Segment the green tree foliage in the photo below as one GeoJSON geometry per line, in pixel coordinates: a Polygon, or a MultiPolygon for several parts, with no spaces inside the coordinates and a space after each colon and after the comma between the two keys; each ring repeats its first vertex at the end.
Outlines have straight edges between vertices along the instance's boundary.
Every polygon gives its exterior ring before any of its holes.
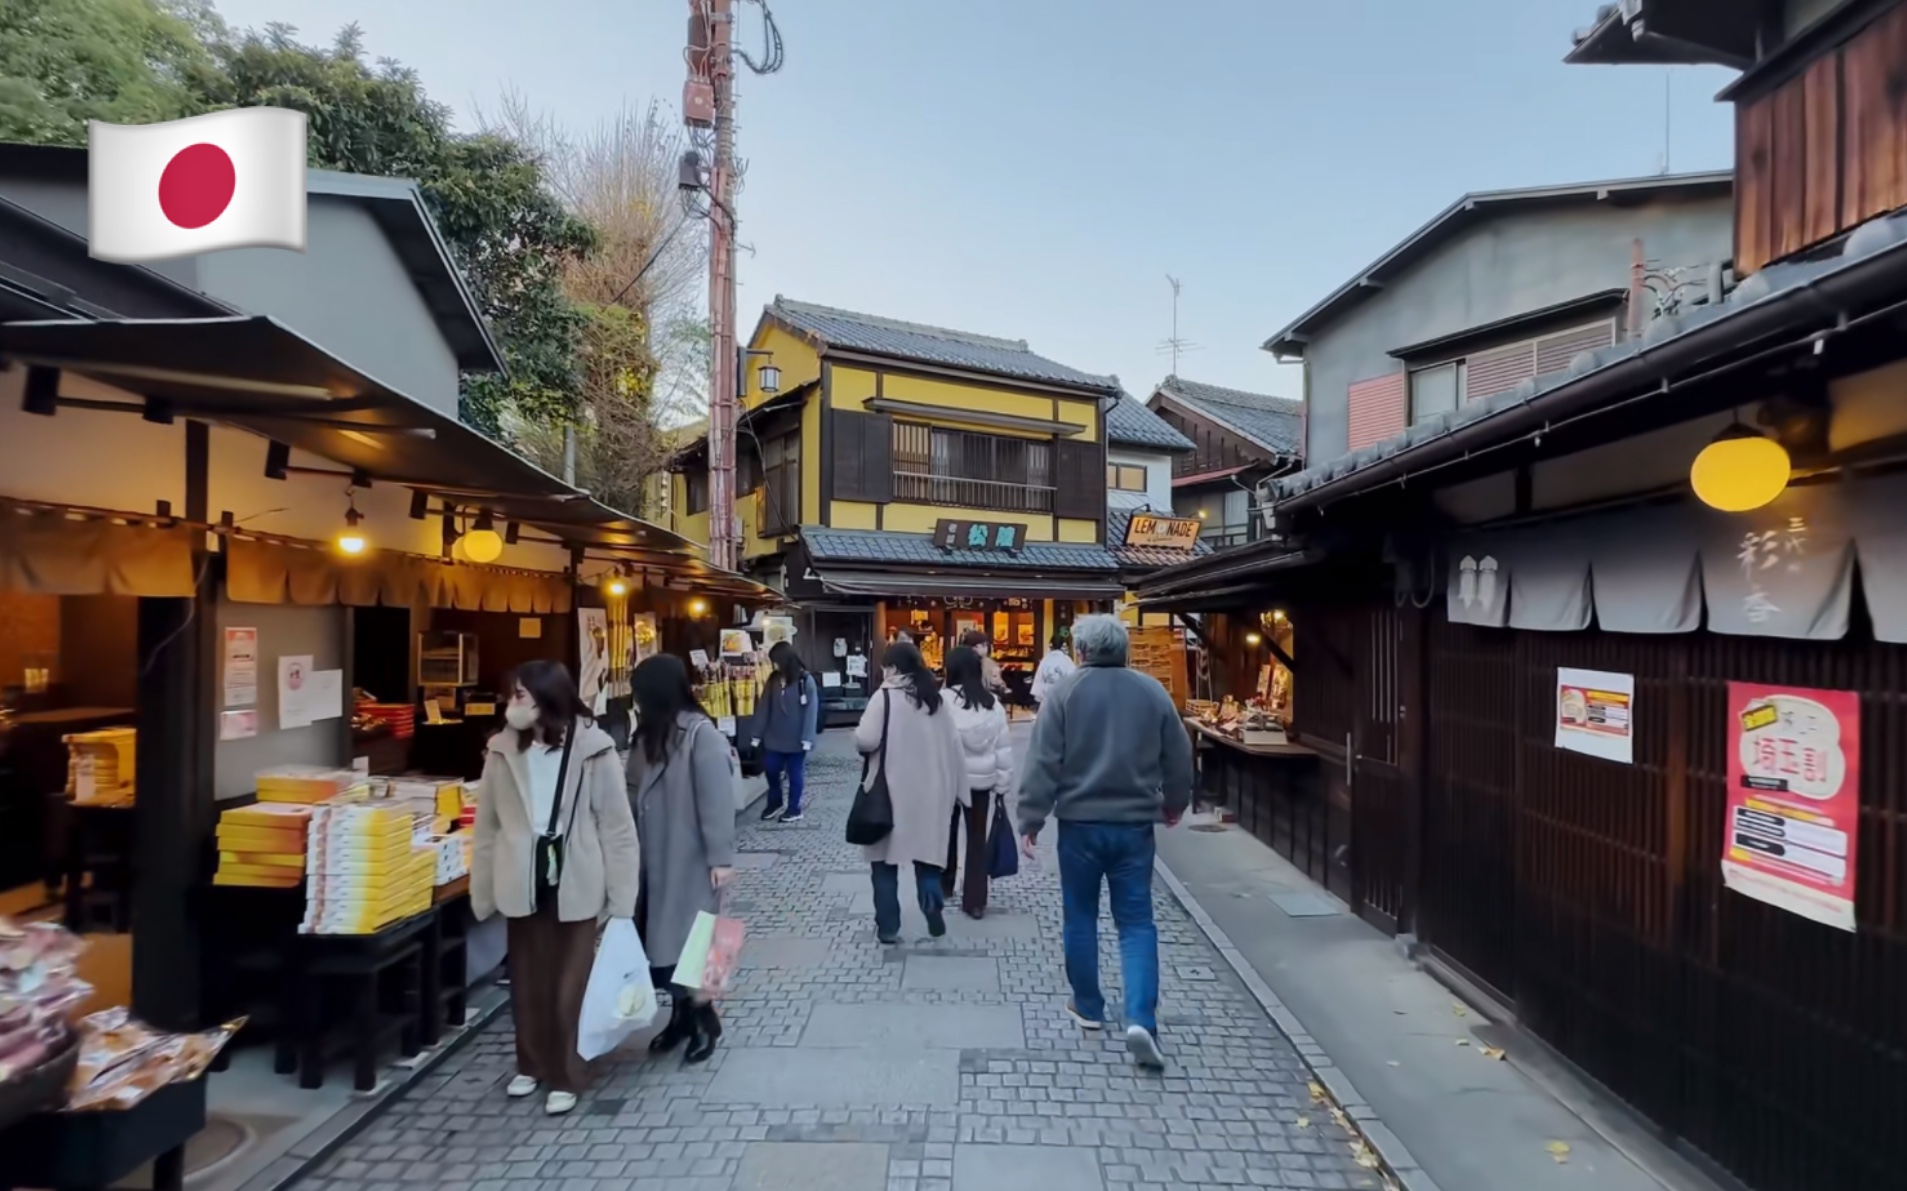
{"type": "Polygon", "coordinates": [[[208,43],[220,32],[218,22],[201,3],[176,0],[0,0],[0,140],[69,145],[85,144],[88,119],[119,123],[144,123],[179,118],[199,110],[185,80],[210,66],[208,43]]]}

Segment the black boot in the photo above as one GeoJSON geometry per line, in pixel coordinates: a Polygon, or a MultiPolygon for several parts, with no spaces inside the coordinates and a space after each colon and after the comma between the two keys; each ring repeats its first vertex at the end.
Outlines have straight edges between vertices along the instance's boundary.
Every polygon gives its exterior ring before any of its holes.
{"type": "Polygon", "coordinates": [[[713,1003],[694,1005],[690,1011],[690,1042],[684,1056],[685,1065],[705,1062],[714,1052],[722,1032],[722,1025],[713,1003]]]}
{"type": "Polygon", "coordinates": [[[686,993],[678,991],[672,995],[671,1015],[669,1021],[661,1031],[650,1040],[648,1048],[652,1053],[666,1053],[691,1035],[691,1020],[692,1010],[686,993]]]}

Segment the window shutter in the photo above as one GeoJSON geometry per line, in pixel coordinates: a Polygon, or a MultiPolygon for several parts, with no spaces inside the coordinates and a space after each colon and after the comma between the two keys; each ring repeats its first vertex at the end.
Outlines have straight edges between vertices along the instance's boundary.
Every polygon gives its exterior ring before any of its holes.
{"type": "Polygon", "coordinates": [[[889,416],[836,410],[833,414],[833,435],[832,454],[834,499],[888,503],[893,500],[892,421],[889,416]]]}
{"type": "Polygon", "coordinates": [[[1541,376],[1566,370],[1574,357],[1583,352],[1610,346],[1614,341],[1614,322],[1613,320],[1553,334],[1536,341],[1536,375],[1541,376]]]}
{"type": "Polygon", "coordinates": [[[1408,424],[1408,381],[1403,371],[1391,375],[1358,382],[1348,386],[1348,409],[1347,449],[1354,451],[1403,433],[1408,424]]]}
{"type": "Polygon", "coordinates": [[[1098,520],[1103,518],[1106,510],[1105,459],[1101,444],[1091,441],[1061,439],[1057,445],[1055,514],[1062,518],[1098,520]]]}
{"type": "Polygon", "coordinates": [[[1537,375],[1535,343],[1525,342],[1471,356],[1467,362],[1467,401],[1482,400],[1513,389],[1524,380],[1537,375]]]}

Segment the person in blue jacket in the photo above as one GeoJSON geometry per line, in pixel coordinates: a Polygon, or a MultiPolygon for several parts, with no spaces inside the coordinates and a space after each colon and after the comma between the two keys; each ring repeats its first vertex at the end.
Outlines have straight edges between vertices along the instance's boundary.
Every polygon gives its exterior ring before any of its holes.
{"type": "Polygon", "coordinates": [[[750,739],[760,752],[768,786],[768,802],[760,817],[765,821],[779,817],[779,822],[794,823],[802,821],[806,757],[817,740],[820,704],[819,687],[790,643],[783,641],[773,646],[768,656],[773,669],[750,722],[750,739]],[[783,777],[788,785],[784,811],[783,777]]]}

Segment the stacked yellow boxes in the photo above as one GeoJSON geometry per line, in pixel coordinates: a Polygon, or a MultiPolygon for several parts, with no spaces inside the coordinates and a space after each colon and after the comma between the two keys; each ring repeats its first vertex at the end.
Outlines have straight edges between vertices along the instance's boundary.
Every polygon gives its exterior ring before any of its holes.
{"type": "Polygon", "coordinates": [[[62,739],[69,749],[68,794],[77,805],[117,806],[130,805],[134,799],[136,759],[136,730],[132,728],[112,728],[98,731],[65,735],[62,739]]]}
{"type": "Polygon", "coordinates": [[[369,934],[431,908],[436,860],[434,848],[416,846],[413,816],[403,808],[343,803],[314,807],[306,854],[308,879],[306,909],[301,932],[319,934],[369,934]]]}
{"type": "Polygon", "coordinates": [[[370,782],[368,777],[353,770],[341,770],[317,766],[294,766],[281,767],[261,772],[256,777],[258,802],[309,805],[340,801],[361,801],[369,797],[370,782]]]}
{"type": "Polygon", "coordinates": [[[216,885],[280,888],[294,888],[304,879],[311,808],[302,805],[259,804],[223,811],[218,824],[219,865],[213,880],[216,885]]]}

